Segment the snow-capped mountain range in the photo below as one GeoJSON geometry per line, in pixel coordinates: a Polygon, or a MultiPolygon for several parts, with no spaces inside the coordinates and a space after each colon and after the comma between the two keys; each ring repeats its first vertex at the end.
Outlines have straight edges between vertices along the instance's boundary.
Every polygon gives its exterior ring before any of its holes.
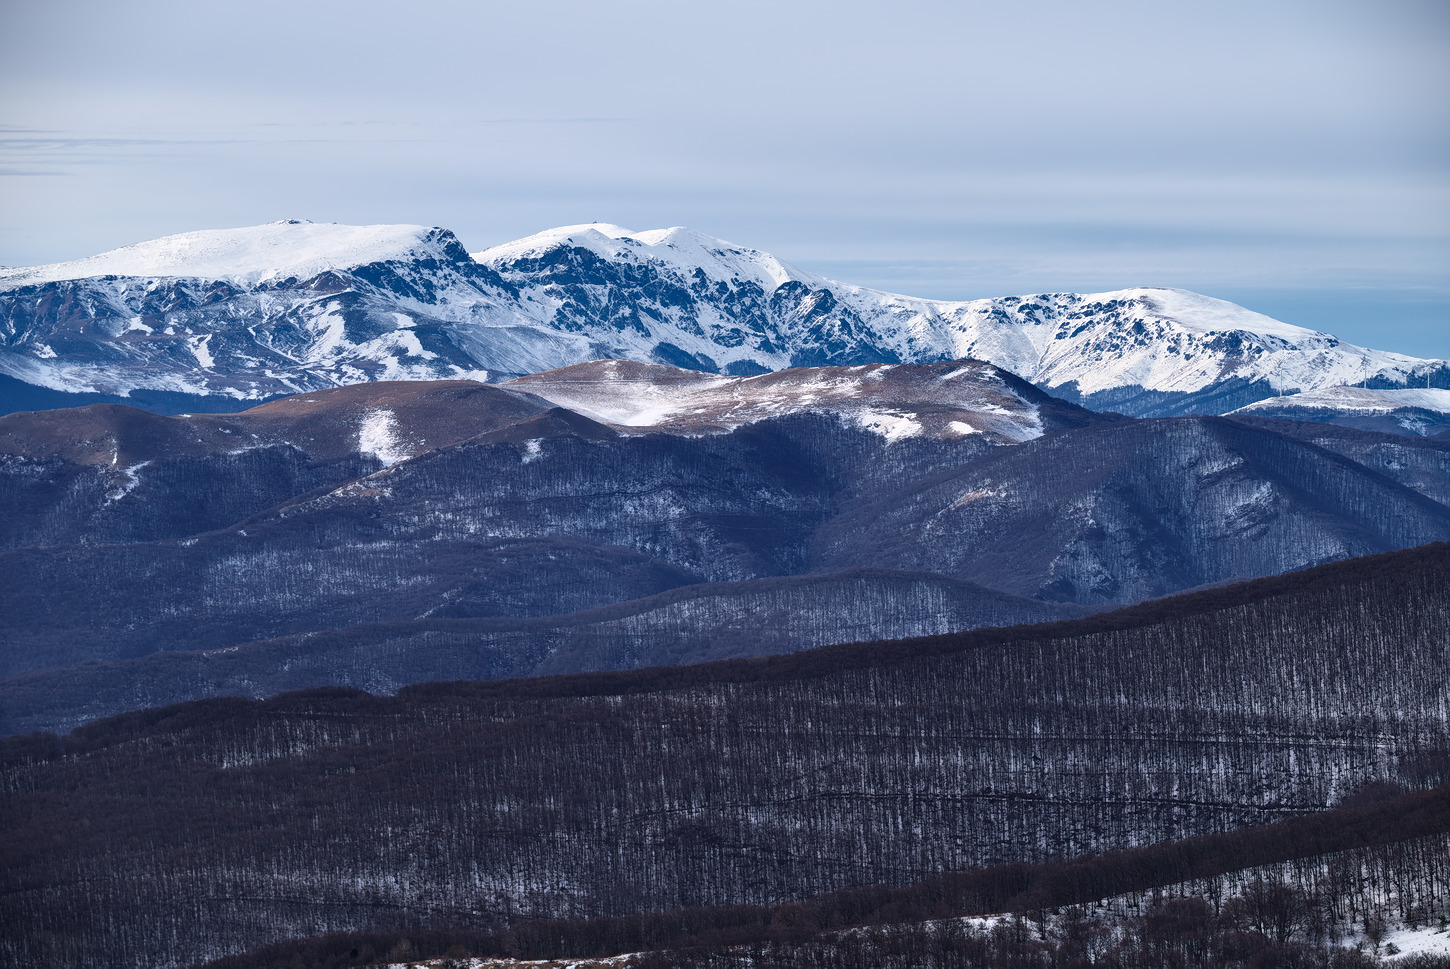
{"type": "Polygon", "coordinates": [[[605,358],[661,363],[735,376],[751,376],[793,367],[975,359],[990,362],[1062,397],[1093,407],[1146,416],[1191,412],[1221,413],[1271,397],[1355,383],[1369,387],[1450,386],[1450,363],[1352,346],[1326,334],[1283,323],[1233,304],[1181,290],[1143,288],[1096,294],[1048,294],[950,302],[915,298],[840,283],[790,266],[771,255],[681,228],[635,232],[607,224],[569,226],[470,254],[449,230],[416,226],[340,227],[292,220],[249,228],[190,232],[46,267],[0,269],[0,369],[14,410],[36,394],[64,394],[55,404],[116,397],[160,410],[219,409],[287,394],[364,381],[460,378],[495,381],[605,358]]]}

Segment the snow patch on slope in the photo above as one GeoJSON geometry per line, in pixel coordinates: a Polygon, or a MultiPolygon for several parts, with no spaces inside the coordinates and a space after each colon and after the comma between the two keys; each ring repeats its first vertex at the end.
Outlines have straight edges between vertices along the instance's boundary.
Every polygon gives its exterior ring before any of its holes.
{"type": "Polygon", "coordinates": [[[1382,940],[1383,951],[1389,953],[1391,946],[1395,951],[1388,959],[1388,964],[1392,966],[1396,964],[1399,956],[1428,955],[1450,956],[1450,931],[1443,927],[1424,927],[1412,929],[1407,927],[1403,927],[1391,932],[1382,940]]]}
{"type": "MultiPolygon", "coordinates": [[[[119,474],[113,476],[111,486],[107,492],[105,504],[109,505],[130,493],[140,482],[139,472],[153,462],[145,460],[120,470],[119,474]]],[[[113,455],[113,465],[116,460],[113,455]]]]}
{"type": "Polygon", "coordinates": [[[851,415],[859,425],[883,437],[890,444],[909,437],[921,436],[923,430],[922,425],[909,415],[878,411],[864,408],[851,415]]]}
{"type": "Polygon", "coordinates": [[[212,338],[211,334],[198,336],[194,336],[187,339],[187,344],[200,367],[204,369],[212,369],[215,365],[215,361],[207,346],[212,338]]]}
{"type": "Polygon", "coordinates": [[[391,466],[410,456],[399,436],[395,415],[391,410],[379,408],[365,413],[359,425],[358,440],[359,453],[374,456],[386,466],[391,466]]]}

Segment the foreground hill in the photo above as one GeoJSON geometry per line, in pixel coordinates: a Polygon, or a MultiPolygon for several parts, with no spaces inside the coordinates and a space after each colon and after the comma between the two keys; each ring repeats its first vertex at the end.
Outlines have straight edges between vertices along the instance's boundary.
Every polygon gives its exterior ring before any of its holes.
{"type": "Polygon", "coordinates": [[[9,410],[120,400],[164,412],[240,409],[246,402],[368,380],[473,378],[495,380],[611,357],[740,375],[807,367],[980,358],[1088,407],[1147,416],[1224,412],[1274,395],[1355,382],[1388,387],[1450,385],[1450,364],[1348,345],[1332,336],[1280,322],[1229,303],[1180,290],[1143,288],[1096,294],[1060,293],[948,302],[878,292],[800,271],[769,254],[680,228],[635,232],[605,224],[562,227],[470,255],[450,231],[416,226],[340,226],[291,221],[247,228],[183,233],[68,263],[0,270],[0,402],[9,410]]]}
{"type": "Polygon", "coordinates": [[[1450,965],[1450,856],[1442,849],[1450,826],[1450,785],[1405,795],[1389,784],[1372,784],[1335,810],[1292,817],[1274,824],[1064,860],[945,873],[908,886],[865,886],[775,905],[729,905],[593,919],[525,920],[494,930],[470,924],[424,930],[354,931],[278,943],[207,963],[203,969],[345,969],[403,958],[431,969],[526,969],[550,958],[577,969],[860,969],[1050,969],[1061,966],[1115,969],[1170,965],[1215,969],[1278,965],[1366,969],[1385,964],[1371,955],[1419,951],[1425,958],[1393,959],[1403,969],[1444,969],[1450,965]]]}
{"type": "Polygon", "coordinates": [[[406,682],[629,667],[1044,620],[1190,588],[1450,538],[1442,442],[1377,434],[1339,450],[1271,421],[1183,418],[1135,421],[1080,409],[982,362],[801,369],[741,379],[628,362],[603,361],[489,386],[470,382],[382,382],[296,395],[239,414],[163,417],[113,404],[0,417],[0,491],[12,513],[0,524],[0,634],[0,729],[68,728],[86,717],[206,696],[337,684],[387,692],[406,682]],[[662,601],[659,595],[702,585],[711,590],[662,601]]]}
{"type": "Polygon", "coordinates": [[[220,699],[111,718],[59,738],[37,735],[0,742],[8,833],[0,860],[0,917],[23,930],[4,940],[8,959],[75,966],[180,965],[285,938],[349,929],[502,924],[527,916],[583,917],[712,904],[781,902],[865,884],[907,884],[949,870],[1091,852],[1242,827],[1328,806],[1375,780],[1419,788],[1441,782],[1449,743],[1450,545],[1440,544],[1215,590],[1051,626],[845,647],[721,664],[534,680],[413,686],[388,699],[340,689],[292,694],[264,702],[220,699]]]}

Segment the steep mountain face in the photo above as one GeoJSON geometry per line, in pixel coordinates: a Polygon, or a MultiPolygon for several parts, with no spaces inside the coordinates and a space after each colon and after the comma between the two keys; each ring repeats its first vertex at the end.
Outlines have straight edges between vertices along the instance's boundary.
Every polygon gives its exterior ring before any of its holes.
{"type": "Polygon", "coordinates": [[[747,376],[794,367],[979,358],[1089,407],[1140,415],[1220,413],[1278,394],[1355,382],[1376,386],[1450,386],[1448,364],[1351,346],[1323,333],[1284,324],[1229,303],[1173,289],[1136,289],[1104,294],[1057,294],[952,302],[897,296],[837,282],[787,266],[771,255],[682,229],[633,232],[611,225],[565,226],[470,256],[447,230],[408,226],[353,227],[289,222],[243,229],[187,233],[65,264],[0,271],[0,399],[12,409],[57,405],[59,392],[129,400],[163,412],[236,408],[235,403],[362,381],[467,377],[499,379],[611,357],[747,376]]]}
{"type": "Polygon", "coordinates": [[[1433,436],[1450,430],[1450,390],[1432,389],[1373,389],[1349,386],[1335,386],[1257,401],[1234,412],[1241,415],[1316,422],[1363,429],[1420,436],[1433,436]]]}
{"type": "Polygon", "coordinates": [[[1274,574],[1310,564],[1437,540],[1448,508],[1422,494],[1396,486],[1357,463],[1266,429],[1250,428],[1219,418],[1178,418],[1103,425],[990,453],[963,467],[854,504],[816,532],[813,560],[826,569],[870,547],[879,566],[924,569],[1034,597],[1083,603],[1131,602],[1233,577],[1274,574]]]}
{"type": "Polygon", "coordinates": [[[1293,421],[1288,419],[1256,417],[1250,414],[1238,414],[1231,417],[1234,422],[1288,436],[1342,456],[1450,507],[1450,431],[1432,438],[1364,430],[1315,421],[1293,421]]]}
{"type": "Polygon", "coordinates": [[[506,283],[471,258],[450,231],[412,226],[356,227],[289,222],[244,229],[186,233],[67,264],[0,271],[0,372],[23,383],[60,391],[130,397],[171,410],[208,409],[207,400],[252,401],[364,381],[461,377],[486,379],[493,368],[516,374],[601,355],[580,338],[515,326],[506,283]],[[482,347],[470,334],[487,336],[482,347]]]}
{"type": "Polygon", "coordinates": [[[0,417],[0,491],[15,510],[3,526],[0,678],[25,724],[62,724],[131,704],[328,683],[383,689],[417,678],[508,675],[636,665],[1053,617],[1047,602],[1094,607],[1450,537],[1450,508],[1415,488],[1443,494],[1445,447],[1438,442],[1365,432],[1336,450],[1248,418],[1125,419],[1058,402],[1014,376],[977,362],[808,369],[740,379],[626,362],[601,362],[489,386],[467,382],[365,384],[282,399],[239,414],[166,418],[112,405],[0,417]],[[669,628],[694,628],[679,607],[635,604],[643,624],[630,633],[573,615],[699,585],[849,574],[860,568],[891,571],[850,593],[847,579],[772,606],[745,587],[688,606],[724,633],[670,646],[669,628]],[[81,663],[113,663],[114,683],[87,706],[81,663]],[[424,624],[326,640],[313,635],[363,624],[424,624]],[[862,610],[842,602],[853,594],[884,605],[862,610]],[[437,638],[441,621],[489,620],[458,627],[437,638]]]}
{"type": "Polygon", "coordinates": [[[1291,326],[1226,302],[1174,289],[1137,289],[1097,294],[1047,294],[956,302],[917,299],[844,284],[790,267],[770,255],[679,228],[636,233],[606,224],[554,229],[476,254],[476,258],[516,286],[539,325],[598,335],[600,321],[612,322],[619,356],[737,374],[805,365],[974,358],[991,362],[1059,395],[1092,407],[1143,416],[1222,412],[1287,389],[1307,389],[1360,380],[1391,386],[1427,379],[1450,386],[1448,365],[1354,347],[1326,334],[1291,326]]]}
{"type": "Polygon", "coordinates": [[[1080,854],[1222,831],[1322,809],[1376,781],[1423,787],[1442,782],[1450,739],[1445,697],[1450,694],[1450,548],[1440,545],[1207,592],[1043,628],[984,631],[923,641],[883,643],[706,666],[499,683],[427,684],[384,698],[330,689],[262,701],[214,700],[98,722],[67,738],[19,737],[0,742],[0,803],[8,833],[0,842],[0,920],[25,931],[0,934],[0,958],[21,966],[180,966],[289,937],[368,928],[502,925],[527,916],[590,917],[711,904],[776,903],[856,886],[911,883],[949,870],[1080,854]]]}

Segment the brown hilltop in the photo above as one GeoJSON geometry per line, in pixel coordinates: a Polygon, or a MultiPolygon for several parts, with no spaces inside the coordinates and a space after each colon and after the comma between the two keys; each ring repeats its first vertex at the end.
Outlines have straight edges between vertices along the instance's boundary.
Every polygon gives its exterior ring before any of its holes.
{"type": "Polygon", "coordinates": [[[371,413],[388,411],[396,443],[409,456],[502,428],[550,409],[550,404],[514,391],[472,381],[395,381],[348,385],[281,398],[235,414],[188,414],[166,417],[126,405],[103,403],[68,409],[22,412],[0,416],[0,453],[35,458],[58,457],[75,464],[128,466],[161,458],[206,455],[281,444],[293,444],[316,459],[331,460],[359,452],[359,424],[371,413]]]}

